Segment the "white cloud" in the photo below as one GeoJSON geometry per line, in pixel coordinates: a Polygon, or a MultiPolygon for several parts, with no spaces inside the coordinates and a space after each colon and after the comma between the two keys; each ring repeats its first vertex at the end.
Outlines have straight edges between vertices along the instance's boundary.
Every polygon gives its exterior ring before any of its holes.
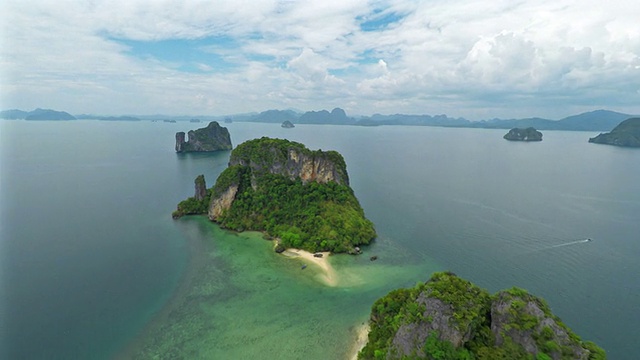
{"type": "Polygon", "coordinates": [[[617,0],[606,3],[594,0],[492,1],[333,1],[313,2],[285,1],[122,1],[8,1],[2,2],[0,62],[1,77],[0,106],[29,109],[41,105],[77,113],[231,113],[290,107],[309,109],[344,107],[351,112],[366,114],[374,112],[442,113],[473,118],[501,116],[540,116],[561,117],[572,112],[602,107],[639,113],[638,85],[640,81],[640,29],[637,25],[640,2],[617,0]],[[201,73],[180,72],[180,64],[162,59],[132,57],[125,47],[109,37],[142,41],[193,39],[219,36],[234,39],[234,47],[212,46],[207,50],[236,65],[222,72],[202,61],[193,64],[201,73]],[[401,19],[376,31],[362,31],[358,23],[370,19],[381,19],[395,13],[401,19]]]}

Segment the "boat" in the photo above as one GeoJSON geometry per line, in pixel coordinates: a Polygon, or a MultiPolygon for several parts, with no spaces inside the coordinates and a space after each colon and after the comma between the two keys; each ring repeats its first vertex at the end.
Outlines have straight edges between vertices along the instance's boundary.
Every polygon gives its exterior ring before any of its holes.
{"type": "Polygon", "coordinates": [[[303,264],[301,268],[302,269],[304,270],[307,266],[306,264],[303,264]]]}

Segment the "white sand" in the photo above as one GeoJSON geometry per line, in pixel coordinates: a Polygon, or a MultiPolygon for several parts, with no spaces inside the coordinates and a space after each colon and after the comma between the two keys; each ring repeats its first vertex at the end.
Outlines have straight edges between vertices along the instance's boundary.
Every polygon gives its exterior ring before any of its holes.
{"type": "Polygon", "coordinates": [[[304,260],[306,264],[315,266],[321,270],[320,279],[327,285],[332,287],[337,285],[337,275],[334,269],[328,261],[328,256],[332,253],[328,252],[322,252],[323,257],[314,257],[314,254],[300,249],[295,249],[287,249],[281,254],[288,257],[296,258],[300,258],[304,260]]]}
{"type": "Polygon", "coordinates": [[[368,323],[365,323],[357,327],[356,332],[356,338],[349,359],[357,360],[357,356],[360,350],[362,350],[366,344],[368,340],[368,334],[370,330],[368,323]]]}

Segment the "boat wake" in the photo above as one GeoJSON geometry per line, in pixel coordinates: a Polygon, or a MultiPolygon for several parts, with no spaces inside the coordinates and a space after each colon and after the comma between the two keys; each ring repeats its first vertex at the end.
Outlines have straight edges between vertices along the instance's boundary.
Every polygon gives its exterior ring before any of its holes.
{"type": "Polygon", "coordinates": [[[559,244],[545,247],[531,251],[531,252],[528,253],[533,253],[543,251],[569,246],[587,243],[593,241],[593,239],[589,238],[585,238],[587,239],[582,239],[564,243],[559,244]]]}
{"type": "Polygon", "coordinates": [[[585,239],[569,242],[561,244],[555,245],[546,248],[544,249],[549,249],[567,246],[574,245],[578,244],[585,243],[592,241],[592,239],[590,238],[586,238],[588,239],[585,239]]]}

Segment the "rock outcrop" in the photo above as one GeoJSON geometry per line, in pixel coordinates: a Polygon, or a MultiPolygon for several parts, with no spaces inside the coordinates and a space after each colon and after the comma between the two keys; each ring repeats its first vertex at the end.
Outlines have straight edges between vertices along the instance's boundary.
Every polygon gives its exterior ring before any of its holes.
{"type": "Polygon", "coordinates": [[[538,131],[532,127],[524,129],[520,128],[515,128],[511,129],[508,133],[504,135],[504,139],[512,141],[542,141],[542,133],[538,131]]]}
{"type": "Polygon", "coordinates": [[[359,355],[359,359],[399,359],[403,358],[422,359],[554,359],[606,359],[606,355],[602,349],[590,342],[584,342],[555,316],[543,300],[517,288],[499,292],[492,296],[468,281],[459,278],[451,273],[435,273],[427,283],[419,285],[412,289],[395,290],[377,301],[372,308],[368,342],[359,355]]]}
{"type": "Polygon", "coordinates": [[[199,201],[203,201],[207,197],[207,193],[206,182],[204,176],[205,175],[198,175],[194,181],[195,185],[195,193],[194,198],[199,201]]]}
{"type": "Polygon", "coordinates": [[[622,122],[609,133],[602,133],[595,137],[588,140],[591,143],[605,144],[623,147],[640,147],[640,118],[631,118],[622,122]]]}
{"type": "Polygon", "coordinates": [[[229,133],[226,127],[221,127],[216,121],[212,121],[207,127],[196,130],[192,130],[187,133],[188,137],[188,141],[185,141],[185,132],[180,132],[176,133],[176,140],[175,149],[177,153],[188,152],[208,152],[224,150],[230,150],[232,146],[229,133]]]}
{"type": "Polygon", "coordinates": [[[198,175],[194,181],[195,187],[195,191],[194,196],[187,199],[179,203],[176,210],[172,214],[172,218],[176,219],[186,215],[206,214],[211,194],[207,189],[204,175],[198,175]]]}

